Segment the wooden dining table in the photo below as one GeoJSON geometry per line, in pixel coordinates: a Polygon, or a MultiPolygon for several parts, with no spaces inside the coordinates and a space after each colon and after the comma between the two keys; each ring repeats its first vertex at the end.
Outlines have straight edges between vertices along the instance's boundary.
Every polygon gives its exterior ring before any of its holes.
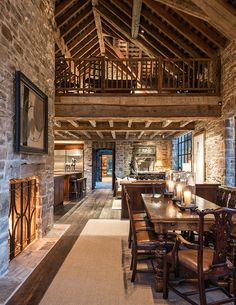
{"type": "MultiPolygon", "coordinates": [[[[166,251],[167,233],[171,231],[198,231],[199,217],[196,211],[186,210],[182,210],[173,202],[171,198],[166,197],[156,194],[154,197],[153,194],[141,194],[146,211],[148,216],[154,227],[159,243],[156,252],[156,273],[155,277],[156,281],[156,290],[160,293],[163,289],[163,261],[166,251]]],[[[196,196],[196,205],[199,210],[210,209],[214,209],[219,208],[219,206],[207,200],[200,197],[196,196]]],[[[214,222],[214,218],[211,214],[205,217],[204,228],[205,231],[208,231],[214,222]]]]}

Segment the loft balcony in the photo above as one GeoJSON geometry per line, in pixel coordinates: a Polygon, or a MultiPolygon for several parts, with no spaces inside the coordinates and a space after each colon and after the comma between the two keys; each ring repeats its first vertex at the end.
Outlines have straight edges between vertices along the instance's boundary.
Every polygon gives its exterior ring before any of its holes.
{"type": "Polygon", "coordinates": [[[105,57],[83,58],[66,58],[56,58],[56,78],[55,80],[57,96],[100,95],[118,94],[123,95],[171,95],[176,94],[219,95],[220,82],[219,63],[218,58],[149,58],[109,59],[105,57]]]}

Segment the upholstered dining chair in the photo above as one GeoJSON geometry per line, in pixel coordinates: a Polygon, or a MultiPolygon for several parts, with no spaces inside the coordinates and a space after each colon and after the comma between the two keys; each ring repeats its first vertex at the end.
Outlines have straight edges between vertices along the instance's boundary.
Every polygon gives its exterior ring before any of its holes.
{"type": "MultiPolygon", "coordinates": [[[[134,222],[135,230],[136,231],[142,231],[144,230],[153,231],[153,226],[149,220],[147,215],[145,211],[141,212],[133,211],[132,207],[130,203],[130,197],[126,187],[124,187],[124,191],[126,199],[127,207],[129,215],[129,219],[130,218],[130,214],[129,212],[132,208],[132,217],[134,222]]],[[[131,248],[132,238],[132,231],[131,222],[130,220],[130,225],[128,238],[128,242],[129,248],[131,248]]]]}
{"type": "Polygon", "coordinates": [[[198,243],[194,244],[187,241],[179,234],[176,238],[176,242],[172,251],[165,256],[164,263],[164,281],[163,298],[168,299],[168,292],[169,288],[182,297],[191,304],[196,305],[217,305],[232,302],[236,305],[236,276],[235,267],[229,259],[228,256],[228,248],[233,221],[233,217],[236,213],[236,209],[224,208],[225,207],[214,210],[209,210],[197,211],[199,215],[199,230],[198,243]],[[171,284],[169,280],[169,269],[171,265],[175,267],[181,265],[195,273],[198,281],[198,288],[196,291],[182,292],[171,284]],[[211,231],[214,232],[215,240],[213,247],[204,247],[204,229],[205,217],[210,215],[214,220],[214,224],[211,231]],[[227,298],[208,303],[207,302],[206,293],[220,288],[227,298]],[[222,286],[217,285],[217,279],[226,279],[230,277],[233,279],[233,295],[230,294],[229,290],[222,286]],[[189,297],[199,293],[200,303],[197,303],[189,297]]]}
{"type": "Polygon", "coordinates": [[[135,282],[136,273],[139,272],[155,272],[154,267],[151,269],[137,269],[138,260],[141,259],[150,259],[152,260],[155,256],[155,251],[158,245],[156,235],[152,229],[147,228],[147,229],[143,228],[137,230],[137,221],[135,221],[134,216],[134,215],[130,201],[130,198],[128,193],[126,190],[126,198],[128,210],[130,221],[130,230],[132,237],[131,251],[132,255],[131,266],[132,274],[131,278],[131,282],[135,282]]]}

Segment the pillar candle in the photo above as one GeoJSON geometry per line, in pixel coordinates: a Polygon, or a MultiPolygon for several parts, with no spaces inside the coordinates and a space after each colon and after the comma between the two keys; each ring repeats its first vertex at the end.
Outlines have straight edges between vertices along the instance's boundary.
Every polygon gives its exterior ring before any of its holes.
{"type": "Polygon", "coordinates": [[[190,204],[191,202],[191,194],[192,196],[191,191],[184,191],[183,195],[184,199],[184,204],[190,204]]]}
{"type": "Polygon", "coordinates": [[[182,187],[179,183],[176,188],[176,195],[178,198],[182,198],[182,187]]]}
{"type": "Polygon", "coordinates": [[[174,193],[174,182],[173,181],[169,181],[168,184],[168,191],[172,193],[173,191],[174,193]]]}

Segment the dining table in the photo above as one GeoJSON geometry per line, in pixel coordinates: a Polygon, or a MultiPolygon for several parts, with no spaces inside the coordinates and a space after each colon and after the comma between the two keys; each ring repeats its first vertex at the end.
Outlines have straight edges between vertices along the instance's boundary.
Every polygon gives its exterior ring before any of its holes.
{"type": "MultiPolygon", "coordinates": [[[[177,203],[170,198],[159,194],[141,194],[145,209],[149,219],[153,225],[155,233],[157,234],[158,246],[155,254],[156,260],[155,287],[157,292],[162,292],[163,288],[163,261],[167,251],[167,237],[168,233],[175,231],[198,231],[199,217],[195,209],[182,209],[181,205],[180,208],[177,203]]],[[[220,207],[214,203],[207,200],[198,196],[195,196],[195,207],[199,210],[212,209],[216,209],[220,207]]],[[[214,223],[214,215],[207,215],[204,220],[204,231],[209,231],[214,223]]]]}

